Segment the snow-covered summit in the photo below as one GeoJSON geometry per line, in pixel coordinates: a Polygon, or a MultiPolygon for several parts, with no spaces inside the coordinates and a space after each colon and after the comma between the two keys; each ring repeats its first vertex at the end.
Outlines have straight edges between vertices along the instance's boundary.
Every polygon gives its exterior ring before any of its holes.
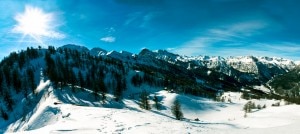
{"type": "Polygon", "coordinates": [[[151,51],[147,49],[143,49],[139,54],[139,56],[147,57],[150,58],[150,57],[159,59],[164,60],[171,62],[175,62],[177,58],[178,56],[179,58],[179,55],[171,53],[165,50],[161,50],[151,51]]]}
{"type": "Polygon", "coordinates": [[[90,54],[96,56],[103,56],[107,54],[107,51],[101,48],[95,47],[97,48],[94,48],[90,50],[90,54]]]}
{"type": "Polygon", "coordinates": [[[106,55],[112,58],[118,59],[124,61],[130,60],[134,55],[135,54],[125,51],[121,51],[119,52],[115,51],[111,51],[106,54],[106,55]]]}

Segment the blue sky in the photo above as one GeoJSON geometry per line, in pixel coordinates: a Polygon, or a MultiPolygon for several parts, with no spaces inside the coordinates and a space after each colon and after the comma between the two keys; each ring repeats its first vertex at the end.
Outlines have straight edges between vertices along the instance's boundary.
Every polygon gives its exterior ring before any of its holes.
{"type": "Polygon", "coordinates": [[[28,46],[43,46],[52,45],[57,47],[66,44],[76,44],[85,46],[89,48],[98,47],[108,50],[124,50],[137,53],[143,48],[147,48],[152,50],[163,49],[179,54],[188,55],[241,56],[246,55],[280,57],[296,60],[300,60],[300,17],[300,1],[296,0],[18,0],[0,0],[0,40],[1,58],[14,51],[26,48],[28,46]],[[37,30],[29,32],[37,36],[30,36],[24,29],[20,28],[20,20],[29,8],[44,15],[47,19],[47,25],[44,31],[37,30]]]}

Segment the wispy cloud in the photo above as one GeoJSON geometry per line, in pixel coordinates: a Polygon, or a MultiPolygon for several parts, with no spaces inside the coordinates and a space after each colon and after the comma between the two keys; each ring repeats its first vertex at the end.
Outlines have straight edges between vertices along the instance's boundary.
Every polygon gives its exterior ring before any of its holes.
{"type": "MultiPolygon", "coordinates": [[[[215,28],[211,28],[207,30],[202,34],[197,37],[193,38],[192,40],[188,41],[181,45],[172,49],[168,49],[170,50],[177,53],[187,55],[211,54],[217,51],[225,51],[221,49],[231,49],[235,47],[243,46],[251,44],[249,41],[252,36],[260,34],[259,31],[267,27],[266,23],[262,21],[245,21],[243,22],[242,22],[231,24],[220,26],[215,28]]],[[[236,52],[238,51],[234,51],[232,52],[236,52]]]]}
{"type": "Polygon", "coordinates": [[[187,42],[181,46],[173,48],[168,48],[168,50],[182,55],[200,55],[198,54],[203,53],[205,52],[205,48],[209,46],[208,45],[212,44],[214,41],[214,39],[213,38],[203,37],[199,37],[197,38],[196,38],[188,42],[187,42]]]}
{"type": "Polygon", "coordinates": [[[245,39],[245,38],[260,34],[259,30],[261,30],[267,27],[267,26],[266,22],[260,21],[244,21],[246,22],[241,22],[228,25],[223,26],[216,28],[210,29],[207,31],[207,35],[210,36],[220,37],[227,38],[240,38],[245,39]]]}
{"type": "Polygon", "coordinates": [[[104,42],[112,43],[116,41],[116,38],[112,36],[107,36],[100,39],[100,40],[104,42]]]}
{"type": "Polygon", "coordinates": [[[256,45],[264,46],[266,48],[274,51],[278,51],[288,53],[299,52],[300,50],[300,44],[289,42],[282,42],[278,43],[259,43],[256,45]]]}
{"type": "Polygon", "coordinates": [[[149,22],[153,20],[156,17],[160,15],[160,12],[136,12],[129,14],[127,17],[127,19],[124,24],[126,26],[132,26],[142,28],[146,28],[149,24],[149,22]]]}

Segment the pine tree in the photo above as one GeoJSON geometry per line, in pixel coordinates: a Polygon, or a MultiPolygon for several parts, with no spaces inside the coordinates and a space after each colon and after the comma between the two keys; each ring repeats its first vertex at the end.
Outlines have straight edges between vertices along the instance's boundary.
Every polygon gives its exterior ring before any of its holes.
{"type": "Polygon", "coordinates": [[[116,75],[116,81],[117,79],[116,83],[117,81],[116,85],[116,88],[114,92],[114,96],[116,101],[120,101],[122,97],[123,89],[126,88],[122,86],[124,86],[123,83],[121,76],[122,75],[116,75]]]}
{"type": "Polygon", "coordinates": [[[183,114],[181,110],[181,107],[180,102],[176,99],[173,104],[171,108],[171,111],[177,120],[181,120],[183,118],[183,114]]]}
{"type": "Polygon", "coordinates": [[[140,99],[141,103],[140,101],[140,107],[144,109],[149,110],[151,109],[149,102],[149,95],[147,91],[145,90],[143,90],[140,95],[140,99]]]}
{"type": "Polygon", "coordinates": [[[155,102],[155,106],[157,110],[160,110],[160,105],[157,95],[154,95],[154,97],[153,101],[155,102]]]}
{"type": "Polygon", "coordinates": [[[95,81],[93,83],[93,91],[94,99],[97,100],[98,100],[98,96],[99,98],[98,94],[99,90],[100,92],[99,87],[95,81]]]}
{"type": "Polygon", "coordinates": [[[12,77],[13,81],[12,80],[13,84],[13,88],[15,89],[16,93],[19,93],[21,90],[21,82],[20,75],[17,69],[13,69],[12,73],[12,77]]]}
{"type": "Polygon", "coordinates": [[[107,88],[106,87],[103,79],[100,79],[99,81],[99,85],[102,99],[101,97],[101,99],[103,103],[105,102],[106,98],[107,88]]]}
{"type": "Polygon", "coordinates": [[[28,78],[29,86],[33,94],[34,93],[35,95],[35,84],[34,80],[35,82],[34,77],[34,73],[33,69],[28,68],[26,71],[27,73],[28,78]]]}
{"type": "Polygon", "coordinates": [[[77,81],[77,78],[74,71],[72,69],[69,73],[70,80],[71,88],[72,92],[75,92],[75,85],[77,81]]]}
{"type": "Polygon", "coordinates": [[[6,104],[6,106],[8,111],[12,111],[13,110],[14,100],[13,100],[11,95],[10,94],[8,90],[7,92],[5,92],[4,96],[4,100],[6,104]]]}
{"type": "Polygon", "coordinates": [[[84,79],[80,70],[78,72],[78,83],[81,89],[83,89],[84,85],[85,87],[84,83],[85,83],[84,79]]]}
{"type": "Polygon", "coordinates": [[[9,118],[8,114],[1,108],[0,109],[1,115],[4,120],[8,120],[9,118]]]}

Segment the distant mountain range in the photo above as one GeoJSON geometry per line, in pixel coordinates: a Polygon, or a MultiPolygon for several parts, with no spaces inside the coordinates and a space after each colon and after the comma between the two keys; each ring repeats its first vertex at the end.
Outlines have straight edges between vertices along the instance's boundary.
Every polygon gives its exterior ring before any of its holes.
{"type": "Polygon", "coordinates": [[[151,51],[147,49],[143,49],[139,54],[135,54],[128,52],[124,51],[118,52],[114,51],[108,52],[106,50],[99,48],[94,48],[90,50],[86,48],[81,46],[71,45],[66,45],[61,48],[67,48],[84,52],[88,52],[92,55],[96,56],[109,57],[117,59],[126,62],[137,63],[141,64],[154,66],[158,67],[161,65],[155,65],[155,61],[158,60],[164,61],[190,70],[194,70],[198,68],[206,68],[207,70],[222,73],[228,76],[232,77],[239,82],[253,84],[262,84],[268,81],[273,77],[277,75],[286,73],[296,67],[297,62],[290,60],[281,58],[267,57],[243,56],[230,57],[226,58],[218,56],[184,56],[176,54],[171,53],[165,50],[151,51]]]}

